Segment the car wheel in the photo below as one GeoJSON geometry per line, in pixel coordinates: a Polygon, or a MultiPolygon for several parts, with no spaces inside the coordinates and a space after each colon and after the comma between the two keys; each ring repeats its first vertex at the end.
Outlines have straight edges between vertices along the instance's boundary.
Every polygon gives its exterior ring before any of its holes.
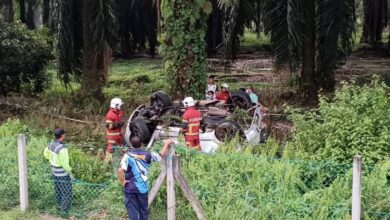
{"type": "Polygon", "coordinates": [[[248,94],[242,91],[234,91],[236,92],[232,92],[230,97],[228,101],[228,104],[232,104],[235,107],[237,107],[241,109],[248,109],[252,107],[252,103],[250,98],[248,94]]]}
{"type": "MultiPolygon", "coordinates": [[[[144,144],[148,143],[150,139],[150,133],[145,121],[143,119],[139,118],[130,122],[130,128],[131,134],[130,138],[136,136],[140,137],[141,139],[144,144]]],[[[129,142],[130,144],[130,139],[129,142]]]]}
{"type": "Polygon", "coordinates": [[[150,105],[153,106],[161,108],[167,108],[172,106],[172,103],[168,95],[160,91],[153,93],[150,100],[150,105]]]}
{"type": "Polygon", "coordinates": [[[239,125],[236,123],[232,121],[226,120],[224,120],[216,126],[215,131],[215,135],[218,140],[222,142],[224,142],[228,141],[232,139],[238,134],[241,136],[239,137],[243,137],[244,135],[239,125]]]}
{"type": "Polygon", "coordinates": [[[260,134],[260,142],[261,144],[266,143],[267,138],[268,136],[266,132],[264,131],[266,130],[262,130],[260,134]]]}

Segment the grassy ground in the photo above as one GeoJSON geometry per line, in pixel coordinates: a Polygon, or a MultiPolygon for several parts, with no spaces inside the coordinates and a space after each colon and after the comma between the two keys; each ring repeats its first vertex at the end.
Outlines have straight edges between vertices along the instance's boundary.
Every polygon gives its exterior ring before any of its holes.
{"type": "Polygon", "coordinates": [[[19,209],[15,208],[16,209],[4,210],[0,210],[0,215],[2,220],[28,220],[26,219],[32,220],[36,220],[40,219],[38,214],[34,211],[30,211],[25,213],[21,212],[19,209]]]}
{"type": "Polygon", "coordinates": [[[246,31],[242,37],[240,39],[240,45],[246,47],[258,47],[270,44],[270,40],[268,36],[267,36],[263,33],[260,34],[260,38],[257,37],[257,34],[249,31],[246,31]]]}

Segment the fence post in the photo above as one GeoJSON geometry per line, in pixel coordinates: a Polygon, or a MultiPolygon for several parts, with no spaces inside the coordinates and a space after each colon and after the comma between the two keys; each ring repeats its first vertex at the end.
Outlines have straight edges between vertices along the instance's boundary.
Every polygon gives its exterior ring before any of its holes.
{"type": "Polygon", "coordinates": [[[173,171],[173,162],[174,148],[170,148],[168,151],[168,154],[166,158],[167,180],[167,220],[175,220],[175,207],[176,203],[175,192],[175,183],[173,171]]]}
{"type": "Polygon", "coordinates": [[[27,165],[26,144],[26,138],[24,134],[19,134],[17,138],[18,150],[18,158],[19,174],[19,178],[20,198],[20,205],[21,211],[25,212],[27,210],[28,206],[28,192],[27,171],[27,165]]]}
{"type": "Polygon", "coordinates": [[[361,179],[362,163],[361,156],[357,155],[354,157],[353,164],[353,174],[352,203],[352,220],[360,220],[361,218],[361,179]]]}

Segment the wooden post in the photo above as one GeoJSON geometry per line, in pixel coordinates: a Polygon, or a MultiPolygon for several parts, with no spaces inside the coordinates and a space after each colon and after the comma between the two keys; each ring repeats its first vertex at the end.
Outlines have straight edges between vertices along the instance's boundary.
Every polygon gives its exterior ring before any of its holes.
{"type": "Polygon", "coordinates": [[[185,196],[191,204],[196,214],[198,219],[202,220],[206,219],[205,213],[195,195],[191,190],[188,184],[180,172],[180,156],[174,156],[174,148],[172,147],[168,152],[166,159],[161,161],[161,172],[158,177],[149,193],[148,198],[148,205],[151,205],[157,194],[166,176],[167,180],[167,220],[175,220],[175,207],[176,203],[175,198],[175,178],[183,191],[185,196]]]}
{"type": "Polygon", "coordinates": [[[18,150],[18,158],[19,174],[19,178],[20,198],[20,205],[21,211],[25,212],[27,210],[28,206],[28,192],[27,171],[27,165],[26,144],[26,139],[24,134],[19,134],[17,138],[18,150]]]}
{"type": "Polygon", "coordinates": [[[361,218],[361,179],[362,163],[361,156],[356,156],[354,157],[353,164],[353,174],[352,203],[352,220],[360,220],[361,218]]]}
{"type": "Polygon", "coordinates": [[[167,201],[168,199],[167,206],[167,219],[170,220],[175,220],[175,185],[173,171],[173,162],[172,157],[174,153],[174,148],[170,148],[170,149],[166,158],[167,168],[167,201]]]}
{"type": "Polygon", "coordinates": [[[175,178],[183,191],[185,196],[187,199],[191,204],[199,220],[203,220],[207,218],[204,211],[200,204],[195,195],[191,190],[188,184],[180,172],[180,157],[176,156],[173,156],[173,165],[175,178]]]}
{"type": "Polygon", "coordinates": [[[161,170],[159,175],[153,186],[148,194],[148,205],[152,205],[151,204],[154,200],[165,179],[167,174],[166,164],[166,160],[161,160],[160,165],[161,163],[161,170]]]}

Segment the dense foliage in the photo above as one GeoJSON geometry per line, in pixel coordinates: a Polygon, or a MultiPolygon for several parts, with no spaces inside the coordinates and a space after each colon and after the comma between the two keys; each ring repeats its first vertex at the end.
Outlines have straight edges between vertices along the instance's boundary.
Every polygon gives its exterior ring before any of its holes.
{"type": "Polygon", "coordinates": [[[182,98],[189,95],[200,99],[204,94],[204,86],[206,82],[206,45],[205,40],[207,15],[211,12],[211,3],[206,0],[183,1],[175,0],[164,0],[162,3],[162,14],[164,18],[166,31],[161,50],[165,61],[165,69],[168,76],[169,83],[172,83],[171,90],[173,96],[182,98]]]}
{"type": "MultiPolygon", "coordinates": [[[[270,145],[258,146],[238,152],[231,146],[224,146],[220,153],[209,155],[187,150],[179,146],[176,151],[181,155],[181,169],[191,188],[195,192],[209,219],[285,219],[309,218],[322,219],[337,219],[350,218],[351,192],[351,165],[337,163],[329,161],[322,161],[274,159],[277,146],[274,142],[270,145]]],[[[95,218],[103,212],[109,218],[116,216],[127,216],[123,203],[123,193],[114,173],[112,173],[112,180],[107,179],[101,184],[96,184],[80,181],[73,182],[73,195],[72,216],[95,218]]],[[[49,140],[44,137],[34,137],[29,135],[28,142],[29,195],[31,208],[54,214],[56,213],[53,186],[51,175],[47,161],[42,158],[42,151],[49,140]]],[[[18,121],[9,121],[0,127],[0,152],[2,156],[0,163],[0,175],[2,179],[0,183],[0,209],[17,206],[18,202],[18,182],[17,167],[12,164],[17,164],[15,135],[20,132],[30,134],[29,129],[18,121]]],[[[370,168],[370,172],[363,170],[364,178],[363,205],[365,217],[384,217],[389,216],[390,208],[388,195],[390,191],[386,176],[390,167],[390,163],[382,163],[370,168]]],[[[100,174],[101,163],[95,162],[79,150],[75,150],[71,147],[72,163],[79,179],[88,181],[105,176],[100,174]]],[[[164,186],[150,208],[151,219],[160,219],[166,216],[166,192],[164,186]]],[[[176,217],[182,219],[196,219],[195,214],[181,192],[177,187],[177,202],[176,217]]],[[[154,164],[151,171],[150,184],[155,180],[159,172],[159,164],[154,164]]],[[[116,166],[119,160],[115,160],[116,166]]]]}
{"type": "Polygon", "coordinates": [[[389,159],[390,155],[390,98],[388,92],[388,87],[376,80],[372,84],[361,87],[350,84],[344,84],[342,88],[337,91],[334,98],[330,99],[324,97],[320,97],[320,103],[318,109],[313,110],[303,114],[293,113],[291,118],[295,126],[294,139],[288,147],[292,151],[297,151],[305,155],[305,158],[311,158],[323,160],[336,160],[346,162],[351,162],[354,155],[362,155],[366,163],[370,163],[389,159]]]}
{"type": "Polygon", "coordinates": [[[35,94],[43,92],[45,88],[47,88],[49,81],[48,73],[43,70],[52,57],[50,44],[48,43],[49,39],[44,31],[29,31],[26,26],[19,23],[7,23],[0,19],[0,85],[0,95],[6,95],[11,92],[18,93],[35,94]]]}

